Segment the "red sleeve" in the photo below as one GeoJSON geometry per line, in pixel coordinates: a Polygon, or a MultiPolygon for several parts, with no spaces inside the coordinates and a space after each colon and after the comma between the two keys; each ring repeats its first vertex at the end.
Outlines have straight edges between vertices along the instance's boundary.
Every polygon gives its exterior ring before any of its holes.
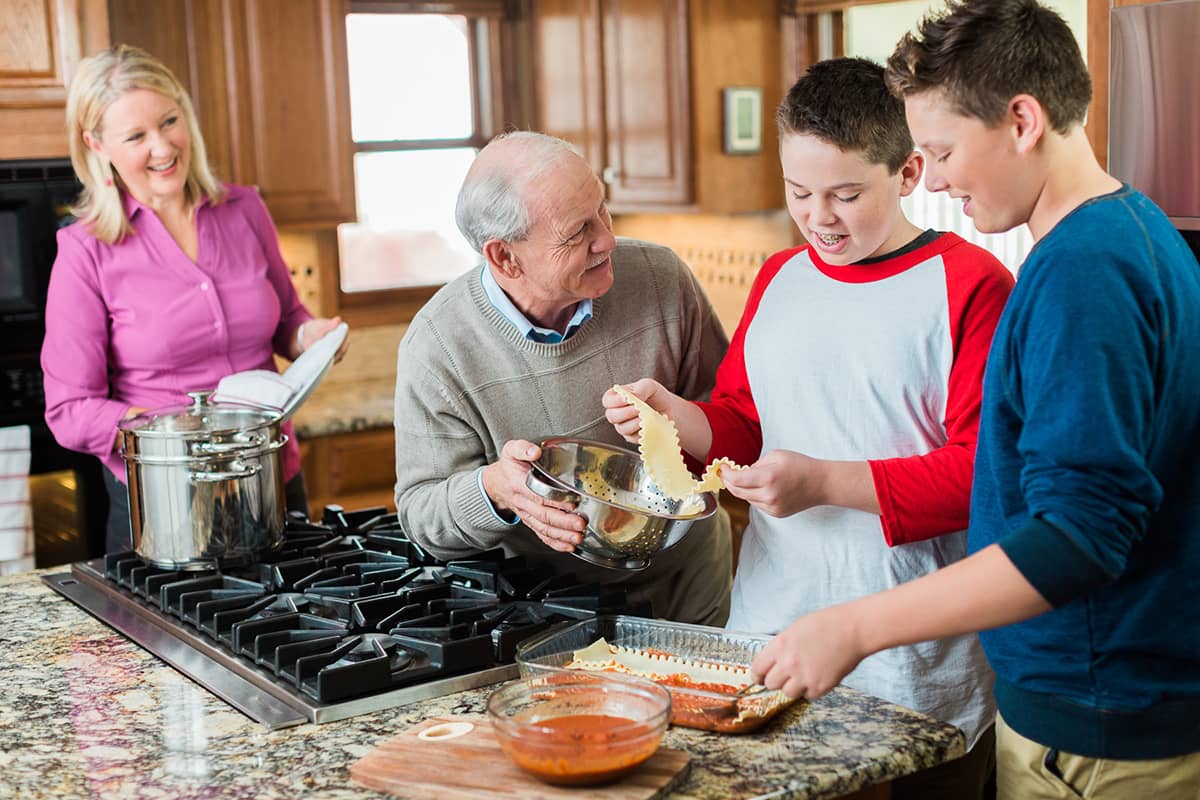
{"type": "Polygon", "coordinates": [[[768,259],[758,273],[750,291],[744,311],[726,354],[718,368],[710,402],[697,403],[706,416],[712,431],[712,445],[706,460],[710,462],[718,458],[727,457],[739,464],[751,465],[760,457],[762,446],[761,424],[747,376],[744,347],[746,332],[756,313],[767,287],[785,264],[797,253],[805,249],[806,245],[777,253],[768,259]]]}
{"type": "Polygon", "coordinates": [[[1014,281],[1007,269],[987,251],[961,240],[943,253],[950,325],[954,356],[948,381],[945,425],[947,444],[924,455],[869,462],[880,507],[884,537],[890,546],[924,540],[967,528],[985,363],[994,331],[1014,281]]]}

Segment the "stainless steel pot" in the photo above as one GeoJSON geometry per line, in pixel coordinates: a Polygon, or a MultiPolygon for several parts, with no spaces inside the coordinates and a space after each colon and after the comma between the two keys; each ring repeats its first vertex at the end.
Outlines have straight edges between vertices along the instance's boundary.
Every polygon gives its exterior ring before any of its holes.
{"type": "Polygon", "coordinates": [[[556,501],[575,503],[577,512],[588,521],[583,540],[573,554],[591,563],[615,569],[640,570],[649,566],[653,557],[678,543],[697,521],[711,517],[717,510],[717,500],[712,493],[696,494],[682,500],[668,498],[652,483],[638,452],[596,441],[556,437],[541,442],[541,456],[532,465],[525,484],[537,494],[556,501]]]}
{"type": "Polygon", "coordinates": [[[279,452],[288,439],[279,432],[278,415],[259,409],[209,401],[210,392],[192,392],[193,404],[150,411],[119,423],[122,456],[126,460],[133,545],[139,556],[155,566],[174,569],[208,569],[245,562],[282,545],[285,514],[284,479],[279,452]]]}

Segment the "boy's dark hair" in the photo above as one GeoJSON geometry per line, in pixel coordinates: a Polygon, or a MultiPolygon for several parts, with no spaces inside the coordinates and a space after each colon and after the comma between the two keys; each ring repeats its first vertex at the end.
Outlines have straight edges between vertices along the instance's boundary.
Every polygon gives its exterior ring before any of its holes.
{"type": "Polygon", "coordinates": [[[810,134],[845,151],[861,151],[869,162],[885,165],[893,175],[901,168],[915,147],[906,122],[903,102],[889,92],[882,67],[868,60],[859,58],[839,58],[814,63],[791,88],[777,109],[776,118],[780,134],[810,134]]]}
{"type": "Polygon", "coordinates": [[[1092,90],[1090,77],[1074,36],[1061,16],[1033,0],[961,0],[949,3],[944,12],[924,17],[916,34],[906,33],[887,62],[888,87],[901,98],[934,89],[943,90],[959,114],[976,118],[989,126],[1000,123],[1013,96],[1024,93],[1034,96],[1046,110],[1052,128],[1061,134],[1084,121],[1092,90]]]}

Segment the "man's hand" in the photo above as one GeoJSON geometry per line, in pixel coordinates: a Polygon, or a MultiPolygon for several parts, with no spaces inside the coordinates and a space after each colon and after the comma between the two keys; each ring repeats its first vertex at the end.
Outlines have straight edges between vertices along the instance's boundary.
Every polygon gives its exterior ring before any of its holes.
{"type": "Polygon", "coordinates": [[[788,697],[815,699],[821,697],[837,685],[868,653],[860,644],[852,612],[844,604],[823,609],[800,618],[772,639],[751,663],[751,678],[771,689],[781,689],[788,697]]]}
{"type": "Polygon", "coordinates": [[[540,496],[528,489],[525,482],[532,462],[540,456],[540,449],[533,443],[522,440],[510,440],[503,446],[499,460],[483,468],[482,479],[484,489],[498,511],[516,514],[548,547],[561,552],[571,552],[582,542],[586,521],[579,514],[573,513],[573,505],[566,503],[556,503],[540,496]]]}

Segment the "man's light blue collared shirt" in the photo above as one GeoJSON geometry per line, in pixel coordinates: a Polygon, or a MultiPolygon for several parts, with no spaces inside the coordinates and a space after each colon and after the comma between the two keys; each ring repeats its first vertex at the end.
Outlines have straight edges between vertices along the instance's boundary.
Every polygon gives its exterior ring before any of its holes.
{"type": "Polygon", "coordinates": [[[481,282],[486,295],[492,305],[528,339],[535,342],[557,344],[568,338],[585,322],[592,317],[593,310],[593,301],[588,297],[578,303],[576,310],[563,333],[534,325],[513,303],[497,282],[486,264],[481,269],[481,282]]]}
{"type": "MultiPolygon", "coordinates": [[[[564,333],[534,325],[513,303],[497,282],[486,264],[481,267],[481,281],[485,294],[492,305],[530,341],[552,344],[560,343],[575,333],[578,328],[592,316],[593,304],[589,297],[580,301],[573,316],[567,325],[564,333]]],[[[512,520],[506,519],[498,512],[482,485],[482,466],[477,472],[477,486],[487,506],[497,520],[507,525],[514,526],[521,520],[515,514],[512,520]]]]}

